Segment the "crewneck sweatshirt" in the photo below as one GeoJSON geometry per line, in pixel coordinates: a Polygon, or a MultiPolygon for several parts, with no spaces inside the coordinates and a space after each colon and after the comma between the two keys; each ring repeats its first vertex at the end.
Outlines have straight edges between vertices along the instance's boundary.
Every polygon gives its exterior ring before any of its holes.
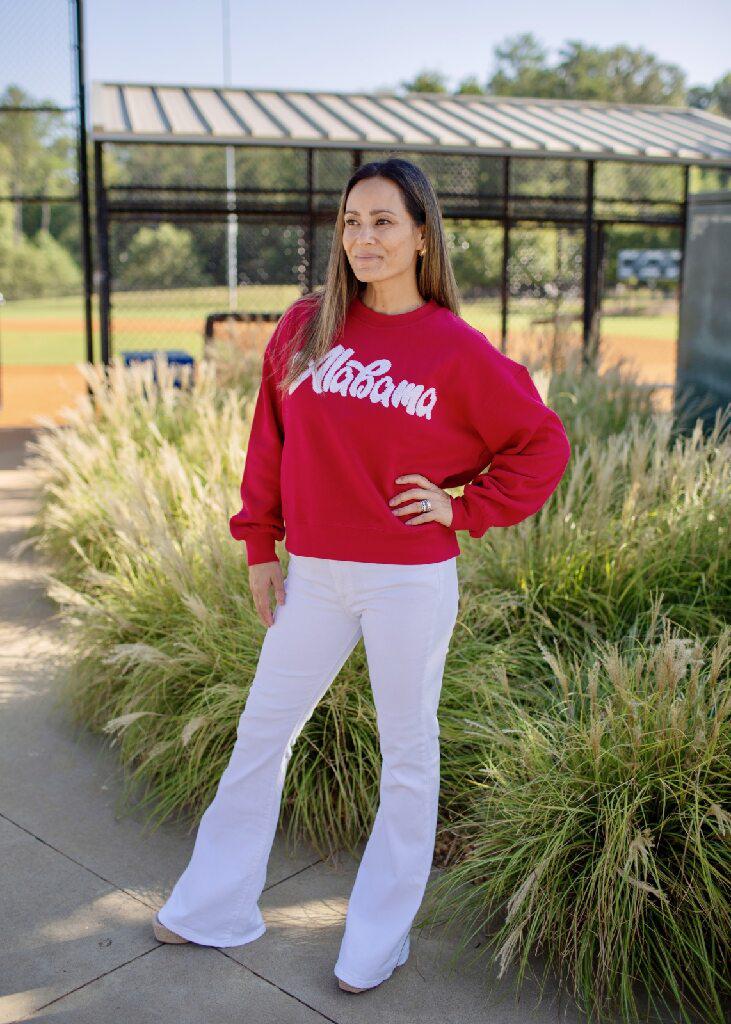
{"type": "Polygon", "coordinates": [[[323,359],[311,362],[282,397],[275,384],[282,378],[292,333],[312,308],[307,299],[297,299],[283,314],[266,346],[240,489],[242,508],[229,519],[231,536],[246,543],[248,565],[276,560],[275,541],[283,541],[288,553],[334,559],[405,564],[436,562],[461,554],[456,532],[463,530],[478,539],[490,528],[512,526],[540,510],[560,482],[570,457],[570,445],[559,415],[544,403],[526,367],[502,353],[481,332],[432,298],[413,310],[397,314],[377,313],[356,296],[350,303],[345,323],[323,359]],[[420,511],[396,517],[388,500],[419,485],[416,481],[396,483],[396,477],[419,473],[442,489],[464,487],[463,495],[451,496],[452,524],[433,522],[407,525],[420,511]]]}

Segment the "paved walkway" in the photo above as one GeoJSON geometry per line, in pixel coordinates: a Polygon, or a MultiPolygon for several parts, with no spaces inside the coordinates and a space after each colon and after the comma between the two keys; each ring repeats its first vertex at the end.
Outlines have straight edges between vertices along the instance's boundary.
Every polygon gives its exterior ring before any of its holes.
{"type": "Polygon", "coordinates": [[[0,1024],[27,1020],[74,1024],[96,1024],[107,1019],[120,1024],[315,1024],[326,1021],[342,1024],[478,1024],[578,1024],[586,1019],[547,989],[540,1003],[537,985],[528,981],[516,1006],[509,981],[487,977],[479,964],[449,973],[445,964],[453,948],[453,937],[445,930],[413,935],[410,960],[379,988],[358,995],[341,992],[333,973],[357,861],[345,854],[332,866],[304,846],[290,859],[279,837],[274,845],[260,905],[269,930],[258,941],[231,949],[159,944],[153,936],[149,920],[188,861],[194,836],[187,823],[165,824],[152,833],[141,815],[121,808],[121,773],[114,748],[71,723],[54,694],[53,671],[65,656],[52,603],[45,595],[42,566],[28,549],[16,559],[9,552],[31,521],[38,494],[31,473],[21,465],[30,431],[0,431],[0,857],[3,867],[0,954],[0,1024]]]}

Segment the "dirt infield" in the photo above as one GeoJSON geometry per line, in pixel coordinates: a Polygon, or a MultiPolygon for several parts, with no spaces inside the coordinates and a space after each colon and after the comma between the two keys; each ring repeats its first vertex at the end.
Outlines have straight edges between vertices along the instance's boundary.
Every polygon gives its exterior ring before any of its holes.
{"type": "MultiPolygon", "coordinates": [[[[148,332],[154,334],[166,329],[178,331],[185,330],[199,333],[202,339],[204,333],[205,319],[199,316],[181,316],[173,306],[166,317],[164,310],[154,316],[112,314],[111,323],[114,335],[124,332],[148,332]]],[[[83,337],[83,326],[78,317],[54,317],[52,318],[16,318],[7,321],[3,328],[3,333],[9,337],[14,334],[19,335],[30,332],[51,333],[64,333],[75,332],[83,337]]],[[[94,331],[99,332],[99,321],[93,321],[94,331]]]]}
{"type": "Polygon", "coordinates": [[[628,365],[632,364],[637,373],[638,380],[648,383],[674,384],[676,376],[676,361],[677,349],[675,344],[669,344],[666,339],[655,339],[623,336],[603,338],[601,345],[601,354],[600,369],[612,364],[620,358],[624,358],[628,365]]]}
{"type": "MultiPolygon", "coordinates": [[[[37,417],[44,416],[60,423],[65,422],[63,407],[75,404],[76,398],[86,393],[86,384],[75,365],[0,366],[0,427],[37,426],[37,417]]],[[[667,340],[633,336],[609,336],[602,340],[601,369],[606,368],[622,358],[636,369],[638,380],[645,383],[672,385],[676,375],[676,346],[667,340]]],[[[216,324],[213,337],[236,339],[238,344],[261,351],[273,331],[270,323],[216,324]]],[[[515,332],[507,353],[520,361],[528,361],[531,348],[530,336],[515,332]]],[[[664,387],[655,395],[658,407],[664,409],[670,408],[672,387],[664,387]]],[[[159,328],[159,319],[154,324],[159,328]]]]}
{"type": "Polygon", "coordinates": [[[3,366],[1,370],[0,417],[0,427],[17,427],[38,426],[38,417],[48,417],[58,424],[67,421],[62,408],[74,404],[78,398],[86,394],[87,385],[77,368],[72,365],[55,366],[3,366]]]}

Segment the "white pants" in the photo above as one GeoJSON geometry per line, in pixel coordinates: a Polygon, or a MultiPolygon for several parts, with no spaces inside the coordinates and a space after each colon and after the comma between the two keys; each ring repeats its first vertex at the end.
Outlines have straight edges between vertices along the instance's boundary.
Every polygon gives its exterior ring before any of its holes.
{"type": "Polygon", "coordinates": [[[344,933],[334,973],[354,987],[373,987],[387,978],[409,955],[410,928],[424,894],[433,859],[440,783],[439,727],[437,717],[444,665],[456,618],[459,598],[456,556],[441,562],[405,565],[328,559],[290,554],[285,603],[275,607],[273,624],[267,629],[251,688],[240,718],[231,758],[221,777],[215,797],[201,818],[191,858],[158,916],[166,927],[197,943],[221,947],[242,945],[258,938],[267,930],[257,902],[265,884],[267,864],[278,821],[284,778],[293,743],[362,635],[377,716],[381,757],[380,802],[349,900],[344,933]]]}

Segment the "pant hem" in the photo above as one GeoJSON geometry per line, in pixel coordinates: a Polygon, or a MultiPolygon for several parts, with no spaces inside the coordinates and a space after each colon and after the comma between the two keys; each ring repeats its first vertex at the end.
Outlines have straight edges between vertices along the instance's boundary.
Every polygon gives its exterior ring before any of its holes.
{"type": "Polygon", "coordinates": [[[407,962],[410,952],[410,948],[404,957],[403,950],[389,972],[376,981],[372,981],[361,978],[346,971],[347,976],[343,976],[337,963],[334,969],[335,976],[346,983],[355,987],[370,988],[376,987],[389,978],[390,978],[396,968],[401,966],[407,962]]]}
{"type": "Polygon", "coordinates": [[[163,925],[183,937],[197,944],[206,945],[216,947],[232,947],[249,943],[262,936],[266,930],[266,923],[262,924],[256,931],[245,937],[235,940],[228,937],[222,940],[206,937],[185,926],[172,925],[164,922],[158,913],[158,918],[163,925]]]}
{"type": "Polygon", "coordinates": [[[391,971],[380,979],[374,982],[369,980],[363,979],[349,973],[344,977],[342,972],[338,973],[339,969],[334,971],[337,978],[350,985],[361,988],[374,988],[381,984],[386,980],[390,978],[397,967],[402,966],[399,964],[395,964],[391,971]]]}

